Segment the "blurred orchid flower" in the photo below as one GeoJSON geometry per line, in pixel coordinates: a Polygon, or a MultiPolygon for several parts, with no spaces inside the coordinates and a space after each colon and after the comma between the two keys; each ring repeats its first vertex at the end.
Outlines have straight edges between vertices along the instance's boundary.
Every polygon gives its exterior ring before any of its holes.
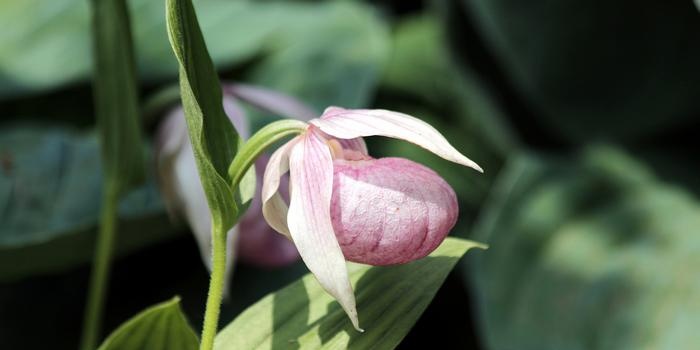
{"type": "MultiPolygon", "coordinates": [[[[158,171],[161,188],[168,211],[172,216],[183,215],[194,234],[206,267],[211,269],[211,226],[209,210],[196,166],[194,156],[188,135],[182,107],[177,107],[168,114],[157,130],[155,150],[158,166],[158,171]]],[[[263,217],[260,203],[261,175],[268,157],[263,155],[255,164],[258,171],[257,193],[249,209],[241,218],[238,225],[231,229],[228,233],[226,268],[228,282],[232,269],[233,261],[231,255],[251,264],[264,267],[275,267],[291,263],[297,260],[299,256],[293,244],[287,239],[279,235],[267,225],[263,217]]],[[[242,84],[223,85],[224,98],[223,103],[225,111],[242,138],[248,138],[249,132],[246,115],[240,105],[241,100],[256,107],[275,114],[307,120],[314,117],[315,113],[303,104],[288,96],[269,90],[242,84]]],[[[282,192],[286,191],[286,181],[282,180],[282,192]]]]}
{"type": "Polygon", "coordinates": [[[293,240],[304,262],[326,291],[336,298],[350,318],[355,328],[360,331],[354,296],[348,276],[345,260],[375,265],[399,264],[422,258],[437,248],[455,224],[458,216],[458,203],[454,191],[439,175],[424,166],[403,158],[385,158],[375,159],[369,156],[362,137],[379,135],[400,139],[416,144],[447,160],[482,171],[478,165],[460,153],[435,129],[428,124],[412,116],[385,110],[355,110],[329,107],[320,118],[310,121],[305,131],[282,146],[273,153],[265,169],[262,192],[263,216],[274,229],[293,240]],[[290,174],[290,197],[289,208],[280,194],[280,179],[288,170],[290,174]]]}

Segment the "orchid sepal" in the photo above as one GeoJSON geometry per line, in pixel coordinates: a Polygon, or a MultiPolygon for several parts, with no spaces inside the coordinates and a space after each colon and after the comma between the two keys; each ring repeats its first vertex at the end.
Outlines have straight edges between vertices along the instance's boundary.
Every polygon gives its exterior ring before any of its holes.
{"type": "Polygon", "coordinates": [[[404,140],[415,144],[449,161],[472,168],[482,173],[484,171],[480,166],[462,154],[449,144],[442,134],[429,124],[415,117],[402,113],[379,109],[345,109],[338,107],[328,107],[320,118],[311,120],[310,123],[329,135],[341,139],[352,139],[370,136],[384,136],[404,140]]]}

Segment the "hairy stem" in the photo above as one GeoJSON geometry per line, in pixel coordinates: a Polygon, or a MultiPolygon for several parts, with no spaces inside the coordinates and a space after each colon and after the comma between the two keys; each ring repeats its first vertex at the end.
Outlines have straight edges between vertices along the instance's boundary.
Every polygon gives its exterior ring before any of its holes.
{"type": "Polygon", "coordinates": [[[210,277],[210,282],[204,318],[203,328],[201,338],[200,350],[209,350],[213,349],[215,335],[217,331],[224,284],[226,251],[226,231],[213,224],[212,231],[212,269],[210,277]]]}
{"type": "Polygon", "coordinates": [[[85,311],[81,344],[81,349],[86,350],[92,350],[96,348],[100,330],[108,280],[115,233],[117,224],[116,220],[118,196],[116,186],[108,184],[105,189],[101,211],[100,223],[95,250],[94,259],[90,280],[87,304],[85,311]]]}

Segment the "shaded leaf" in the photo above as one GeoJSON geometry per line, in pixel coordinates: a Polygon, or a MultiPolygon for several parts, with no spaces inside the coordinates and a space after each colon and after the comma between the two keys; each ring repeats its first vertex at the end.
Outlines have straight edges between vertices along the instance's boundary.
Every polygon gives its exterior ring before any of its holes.
{"type": "Polygon", "coordinates": [[[322,348],[333,349],[344,348],[359,349],[370,348],[391,349],[398,345],[428,305],[452,268],[470,248],[484,247],[477,243],[448,237],[440,247],[426,258],[407,264],[388,267],[373,267],[357,264],[349,264],[350,278],[355,287],[360,322],[366,330],[363,334],[355,331],[344,312],[333,298],[325,293],[313,276],[308,274],[300,280],[277,292],[267,296],[246,310],[216,336],[215,349],[243,349],[322,348]]]}
{"type": "MultiPolygon", "coordinates": [[[[89,133],[79,133],[66,128],[17,126],[3,129],[0,135],[0,219],[0,281],[8,281],[39,273],[60,271],[91,260],[103,181],[99,145],[96,135],[89,133]]],[[[176,234],[164,212],[164,207],[151,173],[147,183],[125,195],[119,206],[120,228],[116,249],[117,254],[124,254],[144,246],[172,237],[176,234]]]]}
{"type": "Polygon", "coordinates": [[[138,349],[159,350],[181,350],[198,349],[199,342],[197,337],[180,308],[179,298],[175,297],[169,301],[153,306],[143,311],[123,324],[111,334],[102,344],[98,350],[116,350],[120,349],[129,350],[138,349]]]}
{"type": "MultiPolygon", "coordinates": [[[[700,45],[690,44],[700,42],[700,21],[691,1],[660,2],[652,0],[577,3],[572,1],[525,3],[515,0],[460,0],[467,18],[473,19],[477,34],[505,74],[501,86],[511,87],[530,109],[531,116],[554,136],[570,142],[582,143],[592,139],[617,137],[631,139],[656,133],[661,130],[688,124],[700,111],[700,70],[696,69],[700,56],[700,45]]],[[[473,47],[467,46],[464,33],[454,32],[455,44],[466,50],[473,47]]],[[[449,15],[454,15],[461,10],[458,5],[449,15]]],[[[484,57],[479,53],[465,53],[474,57],[484,57]]]]}
{"type": "Polygon", "coordinates": [[[691,326],[700,322],[700,304],[695,296],[700,290],[692,268],[700,265],[700,241],[694,232],[700,225],[700,206],[697,199],[679,189],[658,181],[643,165],[612,147],[595,147],[572,159],[523,156],[512,161],[504,172],[477,225],[475,237],[489,242],[492,247],[489,255],[476,256],[468,262],[472,282],[479,300],[480,321],[487,349],[662,349],[693,348],[700,345],[700,336],[691,326]]]}
{"type": "MultiPolygon", "coordinates": [[[[195,5],[211,56],[217,67],[240,65],[259,57],[265,58],[249,79],[298,96],[321,108],[333,102],[349,107],[363,105],[368,97],[386,53],[386,29],[365,5],[354,3],[309,3],[233,1],[196,1],[195,5]],[[246,33],[232,40],[232,33],[246,33]]],[[[42,0],[0,1],[0,22],[13,29],[0,36],[0,98],[45,90],[87,78],[91,68],[88,2],[80,0],[55,0],[48,3],[42,0]]],[[[174,77],[179,69],[168,44],[164,13],[164,1],[129,0],[139,74],[144,79],[151,82],[174,77]]]]}

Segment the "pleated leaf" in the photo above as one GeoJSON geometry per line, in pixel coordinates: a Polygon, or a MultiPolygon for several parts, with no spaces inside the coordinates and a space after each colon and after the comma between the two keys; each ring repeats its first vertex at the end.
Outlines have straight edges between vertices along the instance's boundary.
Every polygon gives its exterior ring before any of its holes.
{"type": "Polygon", "coordinates": [[[99,350],[136,350],[140,349],[157,350],[189,350],[198,348],[198,338],[189,324],[180,307],[178,296],[168,301],[151,307],[138,314],[123,324],[108,337],[99,348],[99,350]]]}
{"type": "Polygon", "coordinates": [[[228,173],[228,168],[236,153],[239,140],[237,133],[223,110],[220,81],[206,47],[191,0],[167,0],[166,5],[166,17],[169,37],[171,45],[179,64],[181,96],[189,133],[201,180],[212,216],[214,227],[230,228],[238,215],[238,211],[230,184],[231,179],[228,173]]]}
{"type": "Polygon", "coordinates": [[[215,345],[215,349],[286,349],[290,348],[313,349],[365,349],[369,348],[388,349],[396,347],[408,332],[428,305],[454,266],[469,249],[476,247],[484,248],[482,244],[448,237],[439,248],[427,257],[408,264],[386,267],[375,267],[357,264],[349,264],[350,279],[355,289],[360,320],[364,333],[357,332],[352,326],[346,315],[337,302],[323,290],[312,275],[308,274],[298,281],[279,291],[268,295],[246,310],[218,334],[215,345]]]}

